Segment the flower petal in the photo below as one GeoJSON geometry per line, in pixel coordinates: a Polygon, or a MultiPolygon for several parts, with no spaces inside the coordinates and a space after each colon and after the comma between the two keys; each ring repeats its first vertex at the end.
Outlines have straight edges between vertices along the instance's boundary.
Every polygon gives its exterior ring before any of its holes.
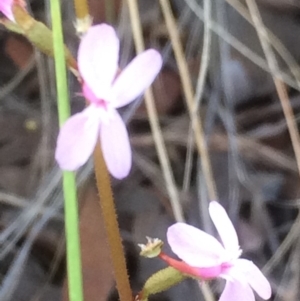
{"type": "Polygon", "coordinates": [[[98,97],[96,97],[92,90],[89,87],[86,83],[83,83],[82,88],[82,93],[85,98],[91,103],[98,104],[99,102],[99,101],[98,97]]]}
{"type": "Polygon", "coordinates": [[[118,66],[119,44],[119,40],[113,28],[106,24],[91,26],[83,37],[79,46],[78,55],[78,62],[79,70],[84,80],[96,96],[100,99],[109,100],[111,84],[116,74],[118,66]]]}
{"type": "Polygon", "coordinates": [[[226,281],[226,284],[224,289],[220,297],[219,301],[242,301],[240,300],[247,301],[255,301],[255,298],[252,290],[250,286],[246,283],[241,282],[234,280],[236,281],[226,281]]]}
{"type": "Polygon", "coordinates": [[[269,282],[256,265],[251,261],[244,259],[238,259],[235,264],[236,268],[240,270],[240,271],[244,276],[246,280],[252,288],[256,291],[259,296],[265,300],[269,299],[270,298],[272,293],[270,284],[269,282]]]}
{"type": "Polygon", "coordinates": [[[217,202],[215,201],[211,201],[209,207],[209,212],[212,220],[219,234],[224,246],[227,251],[232,252],[238,257],[240,252],[239,251],[239,246],[237,234],[232,223],[229,218],[224,208],[217,202]]]}
{"type": "Polygon", "coordinates": [[[192,226],[188,225],[184,223],[176,223],[168,228],[167,235],[168,242],[172,250],[177,256],[188,264],[194,267],[215,267],[221,264],[220,260],[224,255],[225,250],[221,244],[212,236],[192,226]]]}
{"type": "Polygon", "coordinates": [[[98,109],[91,105],[80,113],[78,113],[69,118],[62,127],[58,136],[55,157],[60,167],[64,170],[74,171],[83,165],[88,159],[95,147],[99,132],[100,120],[97,110],[98,109]]]}
{"type": "Polygon", "coordinates": [[[14,22],[15,21],[12,11],[12,6],[13,0],[0,0],[0,11],[10,20],[14,22]]]}
{"type": "Polygon", "coordinates": [[[110,114],[110,118],[109,122],[102,123],[100,131],[101,143],[103,154],[107,167],[109,171],[115,178],[120,179],[126,177],[129,173],[131,168],[132,162],[132,156],[131,149],[129,141],[128,133],[124,123],[121,117],[117,111],[113,110],[110,114]]]}
{"type": "Polygon", "coordinates": [[[160,70],[162,65],[162,60],[161,56],[157,51],[153,49],[148,50],[143,52],[133,59],[130,63],[121,73],[116,79],[113,85],[115,96],[115,100],[113,104],[115,108],[118,108],[124,106],[133,100],[137,97],[144,92],[144,90],[150,86],[160,70]]]}

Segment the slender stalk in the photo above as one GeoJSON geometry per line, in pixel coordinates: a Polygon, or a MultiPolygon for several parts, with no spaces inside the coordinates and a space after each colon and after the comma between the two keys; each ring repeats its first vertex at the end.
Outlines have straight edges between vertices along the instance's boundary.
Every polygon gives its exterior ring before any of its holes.
{"type": "MultiPolygon", "coordinates": [[[[298,63],[291,53],[290,52],[282,42],[270,29],[265,27],[265,29],[268,35],[268,41],[271,45],[277,52],[288,66],[295,79],[295,85],[297,85],[299,91],[300,85],[300,69],[298,63]]],[[[228,4],[232,6],[241,16],[251,24],[254,25],[254,23],[251,16],[248,11],[248,10],[244,4],[238,0],[226,0],[228,4]]]]}
{"type": "MultiPolygon", "coordinates": [[[[217,192],[212,170],[204,133],[201,122],[197,114],[197,103],[194,99],[194,93],[192,83],[185,58],[183,48],[179,36],[176,23],[168,0],[160,0],[160,4],[170,38],[179,71],[180,76],[187,105],[191,121],[191,126],[193,131],[198,152],[200,156],[204,176],[207,187],[208,195],[210,200],[218,200],[217,192]]],[[[200,288],[206,301],[213,301],[215,300],[208,284],[204,283],[200,287],[200,288]]],[[[210,11],[206,15],[206,24],[208,31],[210,28],[210,11]]],[[[209,6],[207,10],[211,10],[209,6]]]]}
{"type": "MultiPolygon", "coordinates": [[[[299,176],[300,174],[300,137],[297,124],[293,110],[290,102],[285,84],[279,79],[278,74],[279,67],[274,53],[269,43],[268,33],[265,27],[255,0],[246,0],[247,5],[254,25],[267,60],[275,86],[282,108],[286,121],[292,145],[295,155],[299,176]]],[[[297,236],[300,226],[300,210],[292,227],[280,246],[279,247],[268,263],[265,268],[269,272],[271,269],[289,249],[297,236]]]]}
{"type": "MultiPolygon", "coordinates": [[[[211,43],[212,33],[210,27],[211,18],[212,10],[212,4],[210,0],[204,0],[203,3],[204,21],[203,19],[204,27],[203,42],[203,46],[200,64],[195,96],[196,109],[198,109],[204,93],[205,81],[207,76],[210,58],[211,50],[211,43]]],[[[183,185],[183,191],[186,193],[190,185],[191,173],[193,162],[192,156],[194,147],[194,139],[192,127],[190,126],[189,130],[186,156],[186,160],[184,176],[183,185]]]]}
{"type": "MultiPolygon", "coordinates": [[[[177,187],[174,178],[169,158],[167,152],[159,122],[153,94],[150,87],[145,94],[145,102],[146,106],[152,133],[159,159],[162,169],[163,174],[170,200],[175,219],[180,222],[184,221],[184,217],[177,187]]],[[[138,53],[142,52],[144,49],[144,44],[139,13],[138,9],[137,0],[128,0],[128,4],[133,35],[134,40],[136,49],[138,53]]]]}
{"type": "Polygon", "coordinates": [[[95,170],[97,186],[100,197],[100,204],[102,211],[103,219],[106,231],[108,244],[110,252],[114,274],[119,295],[120,301],[130,301],[133,299],[128,276],[121,238],[117,219],[112,190],[111,188],[109,175],[107,169],[103,156],[100,144],[98,142],[94,154],[95,170]]]}
{"type": "Polygon", "coordinates": [[[291,105],[289,99],[286,87],[284,83],[277,76],[279,68],[275,55],[269,43],[268,33],[265,27],[255,0],[246,0],[247,5],[261,44],[268,63],[275,86],[282,108],[286,121],[296,159],[298,170],[300,176],[300,138],[297,124],[293,110],[291,105]]]}
{"type": "MultiPolygon", "coordinates": [[[[71,301],[83,301],[82,276],[80,246],[80,240],[78,220],[78,209],[75,174],[71,172],[63,172],[63,188],[65,204],[65,226],[66,238],[67,260],[69,299],[71,301]]],[[[59,122],[61,126],[70,115],[66,66],[64,50],[64,46],[62,30],[61,17],[60,0],[51,0],[51,13],[52,21],[55,67],[57,91],[59,122]]]]}
{"type": "Polygon", "coordinates": [[[178,66],[180,76],[191,121],[191,125],[195,136],[195,140],[198,151],[201,158],[201,162],[209,196],[210,200],[217,200],[218,198],[215,183],[212,172],[210,162],[207,146],[201,122],[198,116],[197,111],[197,106],[194,100],[194,95],[192,83],[185,58],[183,49],[182,45],[180,41],[179,35],[174,17],[171,10],[170,4],[168,0],[160,0],[160,3],[170,38],[174,53],[178,66]]]}

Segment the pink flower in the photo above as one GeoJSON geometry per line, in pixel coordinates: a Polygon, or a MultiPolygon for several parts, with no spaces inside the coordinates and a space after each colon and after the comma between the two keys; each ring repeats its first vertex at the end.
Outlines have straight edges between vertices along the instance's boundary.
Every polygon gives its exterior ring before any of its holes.
{"type": "Polygon", "coordinates": [[[13,4],[23,8],[24,10],[26,6],[26,4],[25,0],[0,0],[0,12],[2,12],[5,16],[5,17],[11,21],[15,22],[15,20],[12,9],[13,4]]]}
{"type": "Polygon", "coordinates": [[[214,201],[210,203],[209,212],[220,236],[222,244],[212,236],[192,226],[182,223],[177,223],[168,228],[167,238],[172,250],[183,262],[172,259],[162,253],[161,257],[171,265],[184,273],[204,279],[210,279],[218,277],[224,278],[226,282],[225,288],[218,301],[255,301],[254,295],[252,290],[256,291],[259,296],[267,301],[271,296],[271,288],[268,281],[253,262],[245,259],[240,259],[241,251],[239,247],[238,238],[235,230],[224,208],[218,202],[214,201]]]}
{"type": "Polygon", "coordinates": [[[15,0],[0,0],[0,10],[9,20],[14,21],[14,17],[12,11],[12,5],[14,1],[15,0]]]}
{"type": "Polygon", "coordinates": [[[151,49],[142,53],[132,60],[130,64],[118,75],[119,41],[113,28],[105,24],[92,26],[84,36],[80,44],[78,54],[78,65],[80,73],[84,81],[83,88],[83,94],[90,101],[90,105],[80,113],[74,115],[63,125],[58,137],[55,157],[62,170],[76,170],[86,162],[94,150],[96,143],[100,138],[103,155],[110,173],[116,178],[120,179],[127,176],[131,167],[131,150],[127,130],[123,121],[116,109],[128,104],[141,94],[152,82],[162,67],[162,58],[156,50],[151,49]]]}

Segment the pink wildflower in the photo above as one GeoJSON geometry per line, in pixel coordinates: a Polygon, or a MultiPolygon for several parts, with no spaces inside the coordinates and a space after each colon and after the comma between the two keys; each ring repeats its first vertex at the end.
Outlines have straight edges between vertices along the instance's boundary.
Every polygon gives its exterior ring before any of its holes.
{"type": "Polygon", "coordinates": [[[9,20],[14,21],[14,17],[12,11],[12,5],[14,0],[0,0],[0,10],[9,20]]]}
{"type": "Polygon", "coordinates": [[[167,238],[172,250],[183,262],[173,259],[162,253],[160,257],[166,261],[171,265],[184,273],[204,279],[210,279],[220,277],[226,280],[225,288],[218,301],[241,301],[239,300],[251,301],[255,300],[252,289],[262,298],[266,300],[271,297],[271,288],[268,281],[253,262],[245,259],[240,259],[241,251],[239,247],[237,234],[232,224],[223,207],[214,201],[210,203],[209,210],[210,215],[216,227],[222,241],[222,244],[212,236],[192,226],[182,223],[177,223],[168,228],[167,238]]]}
{"type": "Polygon", "coordinates": [[[23,0],[0,0],[0,12],[2,12],[5,16],[5,17],[11,21],[15,22],[15,19],[13,15],[12,8],[13,4],[17,5],[23,8],[27,7],[26,6],[26,2],[23,0]]]}
{"type": "Polygon", "coordinates": [[[116,109],[128,104],[141,94],[152,82],[162,67],[162,58],[156,50],[151,49],[142,53],[132,60],[130,64],[118,75],[119,41],[113,28],[105,24],[92,26],[84,36],[80,44],[78,54],[78,65],[79,71],[84,81],[83,88],[83,94],[90,101],[90,105],[80,113],[73,115],[63,126],[59,133],[55,157],[62,170],[76,170],[86,162],[94,150],[97,140],[100,139],[103,155],[110,173],[115,177],[120,179],[127,176],[131,167],[131,150],[127,131],[124,123],[116,109]]]}

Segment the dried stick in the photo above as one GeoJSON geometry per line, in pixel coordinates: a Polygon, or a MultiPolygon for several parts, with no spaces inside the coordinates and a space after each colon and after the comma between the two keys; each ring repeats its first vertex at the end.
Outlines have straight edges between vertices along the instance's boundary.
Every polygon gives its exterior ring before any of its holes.
{"type": "MultiPolygon", "coordinates": [[[[299,174],[300,176],[300,137],[292,107],[291,106],[286,88],[286,87],[282,82],[277,76],[279,68],[274,54],[268,42],[268,34],[261,18],[260,13],[255,0],[246,0],[246,2],[260,41],[268,63],[281,104],[286,121],[292,144],[295,155],[297,165],[299,174]]],[[[281,245],[271,259],[267,267],[268,271],[270,270],[287,251],[293,243],[296,236],[295,234],[299,233],[300,221],[300,212],[298,215],[291,230],[284,240],[281,245]]]]}
{"type": "Polygon", "coordinates": [[[167,0],[160,0],[162,10],[170,37],[175,56],[177,62],[182,84],[185,97],[191,121],[192,128],[195,136],[195,140],[198,152],[201,158],[202,166],[210,200],[216,200],[218,199],[214,180],[209,158],[207,146],[201,122],[199,118],[197,109],[197,105],[194,100],[194,95],[193,88],[189,72],[186,61],[184,56],[184,52],[180,40],[179,35],[174,17],[172,14],[170,5],[167,0]]]}
{"type": "MultiPolygon", "coordinates": [[[[145,101],[150,124],[158,155],[162,169],[168,192],[172,208],[176,221],[184,221],[183,213],[178,191],[176,185],[170,163],[160,127],[158,117],[157,111],[155,106],[153,94],[151,89],[148,89],[145,94],[145,101]]],[[[136,0],[128,0],[128,3],[131,23],[135,45],[137,52],[142,52],[144,49],[144,44],[140,21],[140,17],[136,0]]]]}

